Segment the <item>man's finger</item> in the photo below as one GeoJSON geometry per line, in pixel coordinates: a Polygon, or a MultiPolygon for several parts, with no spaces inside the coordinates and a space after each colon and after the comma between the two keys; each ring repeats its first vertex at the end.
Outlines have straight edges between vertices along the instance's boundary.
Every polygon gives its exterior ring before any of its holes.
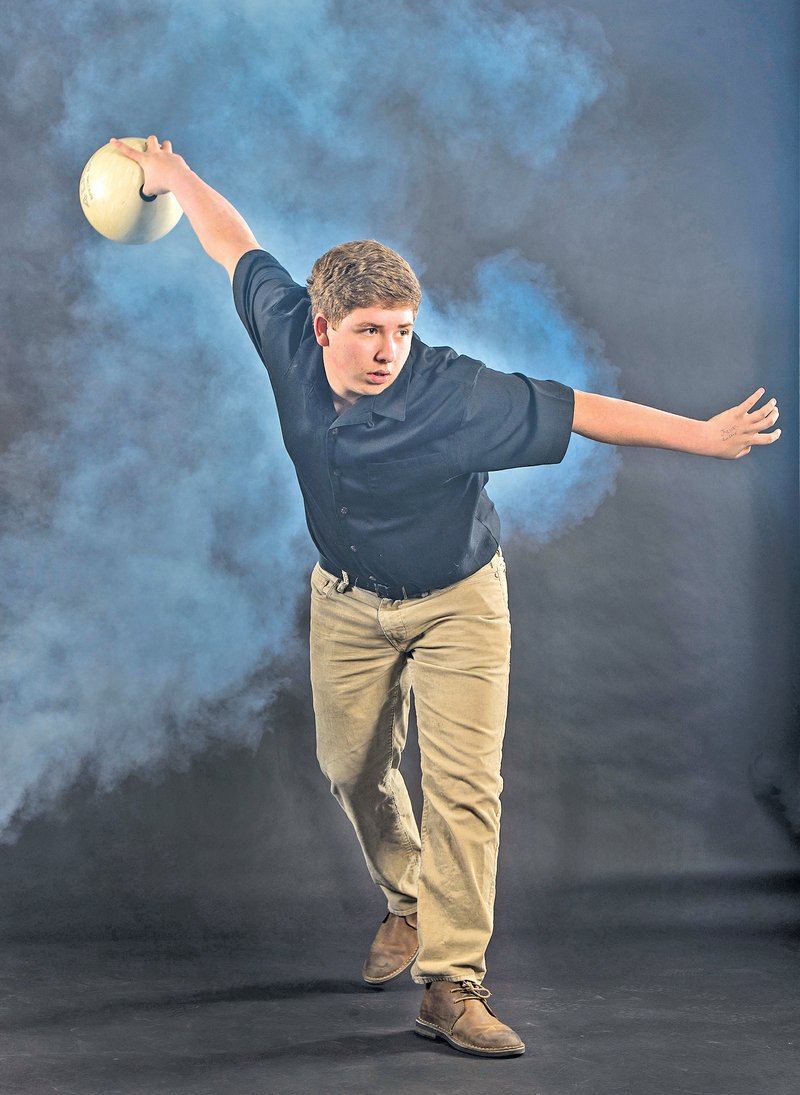
{"type": "Polygon", "coordinates": [[[748,444],[771,444],[779,438],[782,430],[778,429],[768,433],[760,433],[755,435],[748,444]]]}
{"type": "Polygon", "coordinates": [[[168,152],[172,153],[172,141],[166,140],[161,143],[162,150],[168,152]]]}
{"type": "Polygon", "coordinates": [[[115,149],[136,162],[140,163],[141,154],[139,151],[132,148],[123,142],[116,138],[111,138],[110,142],[115,149]]]}
{"type": "Polygon", "coordinates": [[[758,389],[749,397],[742,402],[739,406],[747,411],[751,410],[758,402],[765,393],[765,389],[763,387],[758,389]]]}
{"type": "Polygon", "coordinates": [[[779,412],[777,407],[770,407],[767,413],[762,418],[757,418],[755,413],[749,416],[750,420],[749,428],[746,432],[752,431],[756,433],[761,433],[769,427],[775,424],[779,417],[779,412]]]}
{"type": "Polygon", "coordinates": [[[773,413],[777,413],[777,405],[776,401],[773,397],[769,402],[760,406],[748,413],[747,417],[754,423],[761,423],[766,421],[773,413]]]}

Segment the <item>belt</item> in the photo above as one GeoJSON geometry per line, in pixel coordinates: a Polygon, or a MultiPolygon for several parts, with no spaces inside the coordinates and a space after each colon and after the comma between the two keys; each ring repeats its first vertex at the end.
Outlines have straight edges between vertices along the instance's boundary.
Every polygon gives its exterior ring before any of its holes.
{"type": "Polygon", "coordinates": [[[320,554],[319,564],[325,571],[339,578],[338,591],[343,593],[348,589],[357,587],[373,593],[382,598],[394,600],[403,600],[426,597],[432,590],[420,590],[412,586],[394,586],[381,583],[372,577],[366,578],[344,570],[320,554]]]}

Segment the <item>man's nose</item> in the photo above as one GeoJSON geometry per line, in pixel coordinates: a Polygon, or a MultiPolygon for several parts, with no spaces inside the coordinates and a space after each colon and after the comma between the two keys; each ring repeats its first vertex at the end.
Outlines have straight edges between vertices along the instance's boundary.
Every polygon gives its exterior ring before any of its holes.
{"type": "Polygon", "coordinates": [[[396,357],[396,349],[394,341],[389,335],[381,341],[382,342],[376,357],[381,363],[388,364],[394,361],[396,357]]]}

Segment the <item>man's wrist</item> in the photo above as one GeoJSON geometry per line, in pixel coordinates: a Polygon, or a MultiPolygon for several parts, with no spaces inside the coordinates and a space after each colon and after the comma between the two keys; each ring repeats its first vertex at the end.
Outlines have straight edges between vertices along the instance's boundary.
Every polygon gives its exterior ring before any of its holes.
{"type": "Polygon", "coordinates": [[[199,177],[185,162],[175,165],[170,171],[166,179],[171,191],[180,203],[180,192],[185,194],[202,182],[199,177]]]}
{"type": "Polygon", "coordinates": [[[714,457],[719,455],[719,451],[721,439],[719,436],[718,429],[712,420],[697,420],[697,447],[693,450],[696,455],[714,457]]]}

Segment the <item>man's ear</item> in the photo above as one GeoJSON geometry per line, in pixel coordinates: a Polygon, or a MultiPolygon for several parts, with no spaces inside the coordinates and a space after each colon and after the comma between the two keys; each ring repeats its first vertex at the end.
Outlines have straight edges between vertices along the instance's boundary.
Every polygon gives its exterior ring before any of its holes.
{"type": "Polygon", "coordinates": [[[330,325],[327,319],[322,313],[318,313],[314,319],[314,331],[317,343],[323,347],[329,346],[328,330],[330,325]]]}

